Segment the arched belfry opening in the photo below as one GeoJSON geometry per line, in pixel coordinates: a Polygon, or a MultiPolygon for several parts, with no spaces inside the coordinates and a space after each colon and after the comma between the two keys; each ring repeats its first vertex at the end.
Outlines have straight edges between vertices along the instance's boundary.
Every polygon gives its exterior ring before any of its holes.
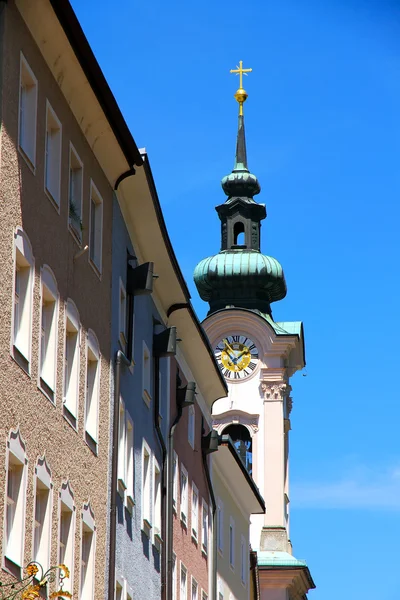
{"type": "Polygon", "coordinates": [[[245,234],[245,228],[243,222],[239,221],[234,224],[234,245],[244,246],[246,245],[245,234]]]}
{"type": "Polygon", "coordinates": [[[233,424],[226,427],[223,431],[223,435],[228,435],[230,436],[239,455],[243,463],[250,475],[252,475],[252,440],[249,432],[247,428],[240,424],[233,424]]]}

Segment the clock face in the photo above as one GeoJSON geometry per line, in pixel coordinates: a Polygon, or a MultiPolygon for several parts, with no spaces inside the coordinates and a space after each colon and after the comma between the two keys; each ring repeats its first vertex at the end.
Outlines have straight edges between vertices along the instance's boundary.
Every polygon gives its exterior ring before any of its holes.
{"type": "Polygon", "coordinates": [[[244,335],[228,335],[220,341],[215,349],[215,356],[223,374],[227,379],[232,381],[244,379],[252,374],[257,366],[259,358],[258,350],[255,343],[249,338],[244,335]]]}

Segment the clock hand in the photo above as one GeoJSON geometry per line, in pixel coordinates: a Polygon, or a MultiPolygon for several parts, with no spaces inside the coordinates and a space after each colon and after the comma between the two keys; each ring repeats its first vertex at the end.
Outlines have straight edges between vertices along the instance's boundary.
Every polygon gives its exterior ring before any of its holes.
{"type": "Polygon", "coordinates": [[[235,356],[235,351],[233,349],[229,344],[227,340],[228,339],[223,339],[223,343],[224,342],[226,347],[229,348],[230,352],[232,352],[235,356]]]}
{"type": "Polygon", "coordinates": [[[239,355],[236,356],[237,359],[242,358],[240,357],[249,352],[248,348],[247,347],[246,349],[240,352],[239,355]]]}

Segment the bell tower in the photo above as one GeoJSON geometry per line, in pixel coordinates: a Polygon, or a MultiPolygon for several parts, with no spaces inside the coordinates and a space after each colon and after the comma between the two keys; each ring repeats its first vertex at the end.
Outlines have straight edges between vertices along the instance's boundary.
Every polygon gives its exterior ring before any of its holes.
{"type": "Polygon", "coordinates": [[[233,440],[244,465],[252,476],[266,502],[266,515],[253,515],[251,522],[251,545],[257,552],[261,592],[261,600],[304,600],[309,589],[315,587],[306,563],[293,557],[290,533],[289,437],[291,428],[292,395],[291,377],[305,366],[303,326],[301,322],[274,322],[271,304],[285,297],[287,290],[282,267],[276,259],[261,252],[261,223],[266,217],[266,207],[253,199],[261,190],[258,178],[248,169],[243,106],[248,96],[243,87],[243,76],[252,70],[243,68],[241,61],[238,67],[230,72],[240,75],[240,82],[235,97],[239,105],[238,125],[234,166],[233,171],[222,179],[222,188],[228,199],[216,207],[221,224],[221,244],[219,254],[201,260],[194,271],[194,278],[200,297],[209,303],[209,313],[203,324],[228,385],[229,396],[214,403],[213,411],[214,428],[221,434],[229,434],[233,440]]]}

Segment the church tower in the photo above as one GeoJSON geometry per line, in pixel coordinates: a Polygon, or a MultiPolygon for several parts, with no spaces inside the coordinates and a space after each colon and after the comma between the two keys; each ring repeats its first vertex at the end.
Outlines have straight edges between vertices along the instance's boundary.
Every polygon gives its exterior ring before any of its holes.
{"type": "Polygon", "coordinates": [[[214,427],[218,432],[230,435],[243,461],[259,488],[266,502],[266,514],[252,516],[251,529],[251,547],[257,551],[261,593],[261,600],[304,600],[309,589],[315,587],[306,563],[293,557],[290,536],[289,449],[290,416],[292,405],[290,377],[305,366],[303,327],[302,322],[275,322],[272,315],[271,304],[284,298],[287,290],[282,266],[275,258],[262,254],[260,249],[261,223],[266,217],[266,207],[253,199],[261,190],[257,177],[248,170],[243,106],[248,96],[243,87],[242,77],[252,69],[243,69],[241,60],[238,68],[230,72],[239,74],[240,82],[235,97],[239,106],[238,127],[235,161],[233,171],[222,179],[222,187],[228,199],[216,207],[221,224],[221,248],[218,254],[204,259],[195,267],[194,278],[200,297],[209,303],[210,309],[203,324],[228,385],[229,396],[214,403],[213,411],[214,427]]]}

